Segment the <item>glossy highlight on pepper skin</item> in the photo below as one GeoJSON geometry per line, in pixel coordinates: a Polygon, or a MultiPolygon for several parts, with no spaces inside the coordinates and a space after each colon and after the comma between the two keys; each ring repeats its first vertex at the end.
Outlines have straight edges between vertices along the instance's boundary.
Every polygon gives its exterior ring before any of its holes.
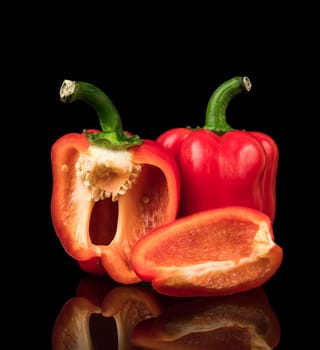
{"type": "Polygon", "coordinates": [[[252,85],[247,77],[236,77],[227,81],[217,88],[210,98],[207,108],[205,126],[201,128],[176,128],[166,131],[158,137],[157,141],[166,147],[174,156],[179,166],[181,173],[181,198],[179,216],[183,216],[205,210],[231,205],[245,206],[259,210],[270,216],[273,223],[275,219],[276,209],[276,181],[279,155],[279,151],[276,142],[268,135],[261,132],[238,130],[233,129],[226,121],[226,109],[232,98],[241,92],[248,92],[252,85]]]}
{"type": "Polygon", "coordinates": [[[274,242],[274,236],[270,219],[266,214],[251,208],[235,206],[229,206],[200,212],[178,219],[171,223],[161,226],[141,239],[135,246],[132,252],[132,265],[138,276],[145,281],[150,282],[155,290],[166,295],[181,297],[226,295],[248,290],[261,286],[273,276],[279,268],[282,262],[283,254],[282,248],[274,242]]]}
{"type": "Polygon", "coordinates": [[[52,222],[58,238],[68,254],[79,261],[79,265],[90,271],[101,273],[102,266],[112,278],[121,283],[134,283],[140,280],[132,268],[130,258],[132,248],[136,241],[151,230],[176,218],[180,199],[180,173],[173,156],[167,152],[163,146],[153,140],[142,140],[119,129],[108,128],[107,120],[112,125],[121,126],[114,106],[110,108],[110,100],[97,88],[87,83],[75,82],[76,87],[72,91],[76,91],[83,100],[96,108],[103,128],[102,132],[95,130],[87,130],[82,133],[72,133],[61,136],[52,146],[51,155],[53,182],[51,205],[52,222]],[[110,110],[115,115],[109,116],[110,110]]]}

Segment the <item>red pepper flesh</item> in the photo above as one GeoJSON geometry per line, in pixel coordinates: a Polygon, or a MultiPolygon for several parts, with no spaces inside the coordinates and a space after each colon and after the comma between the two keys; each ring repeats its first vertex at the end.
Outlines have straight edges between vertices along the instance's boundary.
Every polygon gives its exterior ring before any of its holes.
{"type": "Polygon", "coordinates": [[[177,214],[180,197],[180,173],[173,156],[167,152],[163,146],[153,140],[142,140],[121,131],[121,123],[114,107],[110,108],[110,100],[95,86],[81,82],[73,82],[73,88],[69,94],[69,80],[62,85],[62,93],[65,99],[73,97],[81,99],[95,107],[98,113],[103,130],[101,132],[91,131],[63,135],[52,146],[51,155],[53,182],[51,205],[52,222],[57,235],[67,253],[77,260],[85,262],[96,259],[113,279],[120,283],[133,283],[141,281],[132,269],[130,258],[131,251],[136,241],[153,229],[174,220],[177,214]],[[107,130],[112,121],[114,126],[107,130]]]}
{"type": "Polygon", "coordinates": [[[163,145],[174,155],[181,171],[181,198],[179,216],[183,216],[204,210],[231,205],[245,206],[259,210],[270,216],[273,223],[275,219],[276,207],[276,180],[279,154],[277,145],[271,137],[261,132],[250,132],[242,130],[234,130],[227,124],[225,114],[229,101],[237,94],[243,91],[250,91],[251,83],[247,77],[236,77],[229,80],[216,89],[209,101],[206,114],[206,125],[202,128],[176,128],[166,131],[158,137],[157,141],[163,145]]]}
{"type": "Polygon", "coordinates": [[[283,256],[282,248],[275,243],[273,231],[269,216],[252,208],[236,206],[228,206],[199,212],[178,219],[171,223],[161,226],[139,240],[133,249],[131,257],[133,266],[139,277],[147,282],[151,282],[154,289],[163,294],[180,297],[207,296],[214,296],[230,294],[248,290],[261,286],[273,276],[280,267],[283,256]]]}

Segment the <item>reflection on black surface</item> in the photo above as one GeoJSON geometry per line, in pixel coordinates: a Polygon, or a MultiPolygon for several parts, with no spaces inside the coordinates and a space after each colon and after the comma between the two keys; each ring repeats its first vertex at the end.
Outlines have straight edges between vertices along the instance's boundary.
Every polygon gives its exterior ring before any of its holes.
{"type": "Polygon", "coordinates": [[[228,296],[208,298],[173,298],[160,295],[144,284],[140,284],[127,286],[118,284],[105,277],[89,276],[80,281],[76,295],[65,302],[56,318],[52,333],[52,350],[73,349],[77,350],[104,349],[129,350],[127,349],[205,350],[209,349],[224,350],[276,349],[280,339],[280,326],[278,318],[271,306],[263,287],[253,290],[228,296]]]}

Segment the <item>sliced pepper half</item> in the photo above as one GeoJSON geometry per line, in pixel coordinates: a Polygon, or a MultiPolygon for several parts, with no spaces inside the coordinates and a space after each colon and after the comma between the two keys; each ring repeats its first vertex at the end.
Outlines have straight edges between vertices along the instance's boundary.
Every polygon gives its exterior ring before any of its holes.
{"type": "Polygon", "coordinates": [[[252,208],[235,206],[229,206],[200,212],[178,219],[155,230],[141,239],[135,246],[132,253],[132,264],[137,274],[144,280],[151,283],[154,288],[160,293],[173,296],[181,297],[226,295],[248,290],[261,286],[274,275],[281,265],[283,254],[282,248],[275,242],[270,217],[263,213],[252,208]]]}
{"type": "Polygon", "coordinates": [[[88,83],[65,80],[60,88],[60,97],[63,102],[72,102],[76,100],[82,100],[92,106],[98,114],[102,131],[92,130],[85,130],[81,133],[70,133],[59,138],[52,146],[51,156],[53,183],[51,203],[52,222],[57,235],[67,253],[77,260],[83,263],[96,260],[115,281],[126,284],[141,281],[132,268],[130,257],[133,245],[143,236],[157,227],[176,219],[180,195],[180,174],[174,158],[157,142],[143,139],[122,130],[122,123],[118,112],[108,97],[97,87],[88,83]]]}

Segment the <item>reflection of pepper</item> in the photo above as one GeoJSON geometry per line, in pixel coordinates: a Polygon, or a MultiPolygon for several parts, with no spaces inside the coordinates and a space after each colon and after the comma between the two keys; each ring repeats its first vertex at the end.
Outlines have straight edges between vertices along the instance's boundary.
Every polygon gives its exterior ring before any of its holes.
{"type": "Polygon", "coordinates": [[[174,158],[159,143],[149,140],[143,140],[136,136],[122,131],[121,119],[115,107],[106,95],[96,87],[84,82],[74,82],[66,80],[61,86],[60,95],[63,102],[82,100],[94,108],[99,116],[102,131],[86,130],[82,134],[74,133],[66,134],[57,140],[52,147],[51,157],[52,165],[53,183],[51,207],[52,219],[55,230],[64,248],[71,256],[80,261],[90,270],[96,269],[92,261],[100,262],[113,279],[121,283],[134,283],[139,281],[130,264],[130,252],[135,242],[149,231],[176,218],[180,195],[180,174],[174,158]],[[85,264],[87,260],[90,264],[85,264]]]}
{"type": "Polygon", "coordinates": [[[234,349],[274,349],[280,342],[280,327],[279,320],[270,303],[267,295],[263,289],[259,288],[244,292],[222,297],[202,298],[164,298],[149,288],[140,284],[128,286],[120,285],[108,277],[87,276],[80,281],[75,295],[65,302],[57,315],[53,325],[52,334],[52,350],[73,349],[149,349],[179,350],[234,349]]]}
{"type": "Polygon", "coordinates": [[[130,338],[133,328],[141,321],[150,317],[156,317],[162,312],[162,308],[155,295],[151,289],[140,285],[132,286],[127,286],[117,285],[115,282],[104,277],[88,276],[81,280],[78,286],[76,295],[65,302],[55,320],[52,332],[52,350],[73,349],[88,349],[117,348],[113,345],[118,344],[118,349],[131,349],[130,338]]]}
{"type": "Polygon", "coordinates": [[[236,205],[247,206],[264,212],[274,221],[275,216],[276,196],[275,192],[278,161],[278,147],[272,138],[262,132],[249,132],[232,129],[226,121],[226,109],[231,99],[242,91],[250,91],[251,83],[247,77],[234,77],[218,87],[209,100],[206,113],[206,122],[204,127],[195,129],[185,128],[177,128],[167,131],[159,136],[157,140],[173,153],[181,169],[182,177],[182,186],[180,215],[184,216],[196,212],[221,206],[236,205]]]}
{"type": "Polygon", "coordinates": [[[280,339],[280,326],[278,318],[271,306],[266,294],[262,288],[243,293],[235,294],[231,296],[209,298],[197,298],[192,300],[180,302],[168,307],[162,314],[157,317],[143,320],[134,328],[131,339],[133,344],[144,349],[173,350],[239,349],[273,349],[278,346],[280,339]]]}

